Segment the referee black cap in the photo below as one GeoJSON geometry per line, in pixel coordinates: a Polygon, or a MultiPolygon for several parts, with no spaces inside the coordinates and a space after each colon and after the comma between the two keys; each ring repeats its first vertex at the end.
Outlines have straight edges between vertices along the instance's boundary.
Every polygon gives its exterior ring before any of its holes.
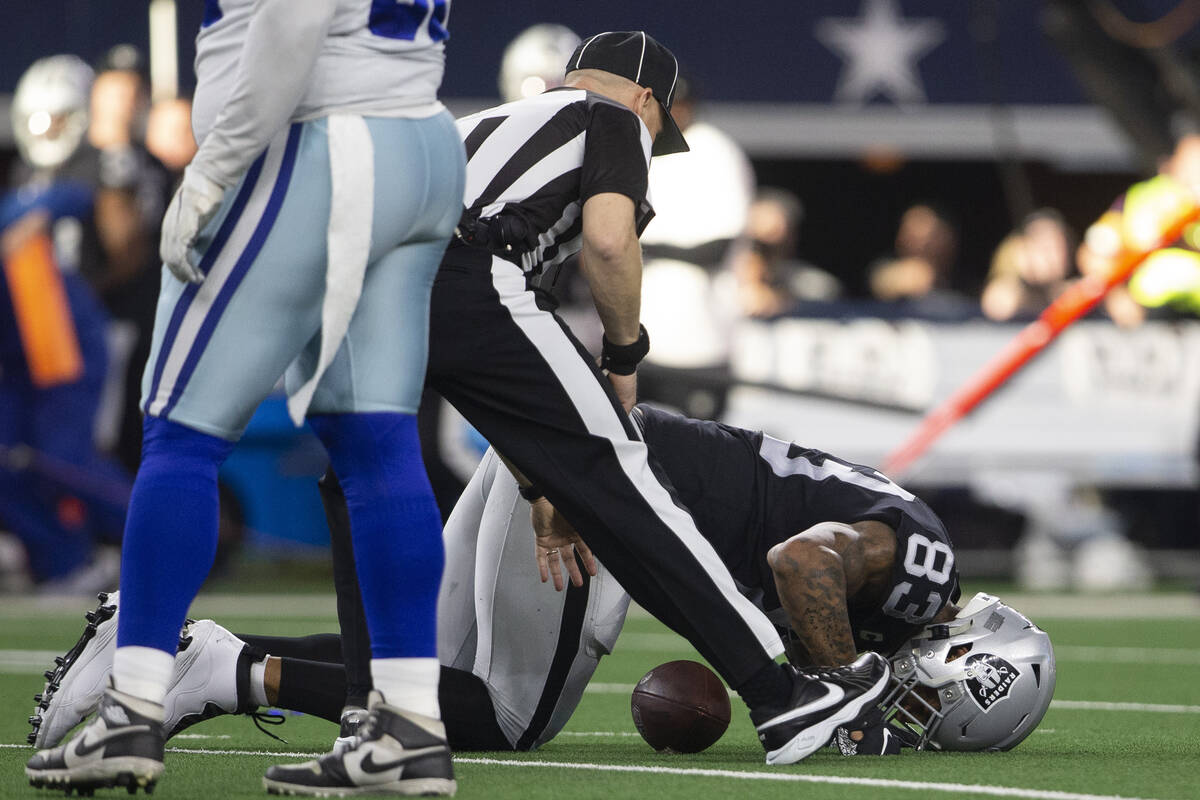
{"type": "Polygon", "coordinates": [[[678,63],[672,52],[643,31],[617,31],[597,34],[583,41],[575,51],[567,63],[566,73],[581,69],[597,69],[626,78],[643,87],[651,89],[662,110],[663,126],[653,145],[652,154],[657,155],[688,151],[689,147],[670,113],[679,75],[678,63]]]}

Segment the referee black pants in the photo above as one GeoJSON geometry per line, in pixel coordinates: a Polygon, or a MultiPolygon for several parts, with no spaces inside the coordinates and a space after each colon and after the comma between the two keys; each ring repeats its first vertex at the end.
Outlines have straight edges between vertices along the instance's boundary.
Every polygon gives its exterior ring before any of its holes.
{"type": "Polygon", "coordinates": [[[764,615],[739,593],[729,571],[679,502],[591,357],[556,315],[539,305],[518,266],[478,250],[452,246],[442,263],[432,293],[427,384],[440,393],[502,454],[534,482],[569,521],[636,602],[690,641],[732,687],[739,687],[783,650],[774,628],[764,615]]]}

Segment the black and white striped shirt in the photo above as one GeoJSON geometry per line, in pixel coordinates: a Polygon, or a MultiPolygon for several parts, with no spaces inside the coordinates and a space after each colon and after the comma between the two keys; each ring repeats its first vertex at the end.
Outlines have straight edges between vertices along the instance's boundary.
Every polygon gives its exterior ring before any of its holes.
{"type": "Polygon", "coordinates": [[[535,275],[562,262],[582,249],[582,204],[593,195],[608,192],[622,193],[634,200],[638,235],[654,215],[647,198],[649,162],[652,142],[648,130],[636,114],[624,106],[598,94],[566,87],[466,116],[457,122],[468,158],[462,230],[471,230],[478,220],[492,232],[489,249],[535,275]]]}

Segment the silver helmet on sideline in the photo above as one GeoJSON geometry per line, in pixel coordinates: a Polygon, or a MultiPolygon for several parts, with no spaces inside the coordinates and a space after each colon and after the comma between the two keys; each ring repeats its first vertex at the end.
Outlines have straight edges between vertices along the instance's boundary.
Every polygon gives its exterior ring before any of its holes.
{"type": "Polygon", "coordinates": [[[892,687],[883,702],[886,717],[912,730],[919,738],[917,746],[956,751],[999,751],[1012,749],[1037,727],[1050,704],[1056,680],[1055,658],[1048,635],[1020,613],[989,594],[978,593],[951,621],[927,625],[892,656],[892,687]]]}
{"type": "Polygon", "coordinates": [[[81,145],[88,127],[90,92],[94,71],[75,55],[55,55],[35,61],[21,77],[14,94],[11,113],[14,136],[23,159],[34,168],[52,169],[67,161],[81,145]]]}
{"type": "Polygon", "coordinates": [[[542,23],[526,29],[510,42],[503,54],[499,77],[499,82],[502,98],[506,103],[533,96],[562,84],[567,62],[580,43],[580,37],[567,27],[558,24],[542,23]]]}

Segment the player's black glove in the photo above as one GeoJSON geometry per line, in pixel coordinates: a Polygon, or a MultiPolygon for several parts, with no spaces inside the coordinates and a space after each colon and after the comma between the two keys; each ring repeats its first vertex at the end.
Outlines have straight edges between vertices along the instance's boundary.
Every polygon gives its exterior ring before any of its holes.
{"type": "Polygon", "coordinates": [[[902,747],[915,747],[917,737],[909,731],[885,721],[881,709],[873,708],[848,726],[838,728],[834,737],[834,743],[843,755],[894,755],[899,753],[902,747]]]}

